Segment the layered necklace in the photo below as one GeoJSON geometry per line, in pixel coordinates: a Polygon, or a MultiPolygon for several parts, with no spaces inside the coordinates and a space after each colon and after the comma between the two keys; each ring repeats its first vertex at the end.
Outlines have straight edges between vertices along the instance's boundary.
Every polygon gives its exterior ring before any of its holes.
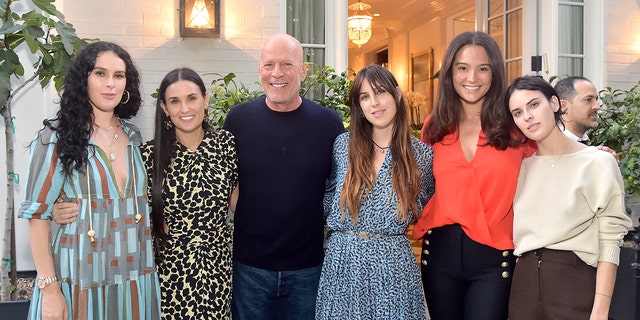
{"type": "MultiPolygon", "coordinates": [[[[110,139],[107,135],[108,133],[110,136],[110,131],[113,130],[115,126],[109,126],[108,128],[104,128],[100,126],[96,123],[94,123],[97,129],[96,131],[103,141],[104,141],[108,148],[108,156],[110,161],[116,161],[116,154],[113,152],[112,147],[117,141],[119,137],[118,130],[116,129],[110,139]]],[[[115,127],[119,128],[119,123],[115,127]]]]}
{"type": "Polygon", "coordinates": [[[372,139],[373,144],[378,148],[374,149],[383,154],[384,154],[389,150],[390,146],[382,147],[380,146],[372,139]]]}

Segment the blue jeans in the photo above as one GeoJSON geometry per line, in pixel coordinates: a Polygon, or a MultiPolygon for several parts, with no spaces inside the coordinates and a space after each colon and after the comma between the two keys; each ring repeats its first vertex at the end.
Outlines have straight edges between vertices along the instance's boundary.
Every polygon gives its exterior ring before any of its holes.
{"type": "Polygon", "coordinates": [[[286,271],[273,271],[255,268],[238,262],[233,262],[233,286],[232,309],[234,320],[258,320],[262,319],[269,320],[281,319],[304,320],[315,320],[315,305],[322,265],[300,270],[286,271]]]}

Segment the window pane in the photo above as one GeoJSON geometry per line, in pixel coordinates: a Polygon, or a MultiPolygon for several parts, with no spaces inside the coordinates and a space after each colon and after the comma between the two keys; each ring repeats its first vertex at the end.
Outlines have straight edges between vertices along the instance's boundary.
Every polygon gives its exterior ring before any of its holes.
{"type": "Polygon", "coordinates": [[[507,10],[509,10],[522,5],[522,0],[507,0],[507,10]]]}
{"type": "MultiPolygon", "coordinates": [[[[308,64],[308,70],[307,74],[309,75],[317,73],[324,68],[324,61],[325,50],[316,48],[303,48],[305,60],[308,64]]],[[[312,100],[317,99],[321,99],[324,97],[324,93],[325,89],[324,86],[315,85],[305,94],[305,98],[312,100]]],[[[311,80],[308,75],[306,79],[311,80]]]]}
{"type": "Polygon", "coordinates": [[[303,44],[325,44],[325,5],[324,0],[287,0],[287,33],[295,37],[303,44]]]}
{"type": "Polygon", "coordinates": [[[506,66],[507,78],[507,84],[511,84],[512,81],[521,76],[522,76],[522,62],[521,60],[517,60],[515,61],[507,62],[506,66]]]}
{"type": "Polygon", "coordinates": [[[518,10],[514,12],[507,15],[507,42],[506,55],[505,59],[509,59],[522,56],[522,10],[518,10]]]}
{"type": "Polygon", "coordinates": [[[584,54],[583,42],[584,34],[583,36],[584,15],[582,6],[577,6],[559,5],[559,19],[558,46],[560,54],[584,54]]]}
{"type": "Polygon", "coordinates": [[[573,76],[583,76],[583,59],[579,58],[559,57],[558,68],[558,72],[559,72],[558,76],[562,77],[573,76]]]}
{"type": "Polygon", "coordinates": [[[489,33],[494,39],[503,52],[504,52],[504,19],[501,15],[501,17],[493,19],[489,21],[489,33]]]}
{"type": "Polygon", "coordinates": [[[491,17],[504,12],[504,1],[502,0],[490,0],[488,6],[489,4],[489,9],[488,14],[489,12],[489,17],[491,17]]]}

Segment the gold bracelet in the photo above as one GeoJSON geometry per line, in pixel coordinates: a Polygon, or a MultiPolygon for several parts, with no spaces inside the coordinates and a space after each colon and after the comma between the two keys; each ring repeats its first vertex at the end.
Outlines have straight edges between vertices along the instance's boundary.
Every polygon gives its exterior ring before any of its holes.
{"type": "Polygon", "coordinates": [[[610,298],[608,299],[612,299],[612,297],[613,296],[602,293],[597,292],[594,294],[599,295],[600,295],[610,298]]]}
{"type": "Polygon", "coordinates": [[[49,285],[53,283],[58,281],[56,275],[52,275],[54,276],[38,276],[36,282],[37,285],[40,290],[41,288],[41,290],[45,288],[49,285]]]}

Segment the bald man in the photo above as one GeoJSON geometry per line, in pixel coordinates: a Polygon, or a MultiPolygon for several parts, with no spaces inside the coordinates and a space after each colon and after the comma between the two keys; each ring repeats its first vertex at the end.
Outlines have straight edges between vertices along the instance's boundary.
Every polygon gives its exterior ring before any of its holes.
{"type": "Polygon", "coordinates": [[[344,131],[342,121],[335,111],[303,98],[298,94],[307,71],[300,42],[287,34],[275,34],[266,39],[262,46],[258,67],[261,85],[265,95],[255,100],[235,106],[229,112],[223,127],[235,135],[238,158],[239,180],[239,194],[234,217],[233,290],[232,304],[234,319],[314,319],[315,304],[324,252],[324,230],[323,201],[326,181],[331,171],[331,153],[335,137],[344,131]]]}

